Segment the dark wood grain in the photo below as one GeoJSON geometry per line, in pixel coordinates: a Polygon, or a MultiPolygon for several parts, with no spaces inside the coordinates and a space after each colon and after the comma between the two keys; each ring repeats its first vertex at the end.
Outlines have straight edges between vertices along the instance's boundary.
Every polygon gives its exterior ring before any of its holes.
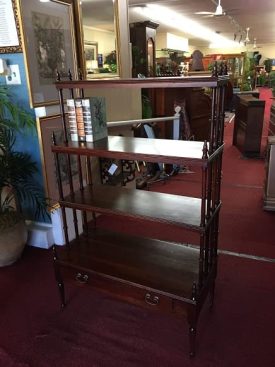
{"type": "Polygon", "coordinates": [[[178,299],[191,298],[192,288],[193,282],[197,282],[198,278],[198,272],[199,250],[184,245],[157,240],[149,239],[96,229],[89,236],[89,238],[82,237],[78,240],[72,241],[69,251],[64,248],[60,248],[58,252],[58,262],[64,266],[65,265],[72,267],[86,273],[96,273],[106,277],[110,277],[120,282],[133,284],[137,287],[143,287],[156,291],[160,294],[168,295],[172,298],[178,299]]]}
{"type": "Polygon", "coordinates": [[[275,134],[275,104],[272,104],[271,106],[270,113],[270,117],[268,131],[268,135],[270,136],[274,136],[275,134]]]}
{"type": "MultiPolygon", "coordinates": [[[[68,155],[74,154],[80,156],[143,161],[201,167],[201,198],[195,198],[169,194],[129,189],[124,187],[96,186],[89,185],[82,190],[71,190],[70,195],[60,201],[63,217],[64,230],[67,246],[60,248],[54,247],[54,269],[61,300],[61,307],[65,305],[65,298],[63,277],[67,271],[81,283],[87,282],[96,288],[115,294],[122,299],[152,307],[164,309],[187,316],[189,325],[190,355],[195,356],[195,337],[199,313],[208,295],[213,303],[217,265],[217,252],[219,225],[221,164],[223,147],[223,137],[217,135],[223,135],[224,111],[224,92],[229,76],[213,77],[201,76],[134,79],[104,79],[85,81],[56,82],[62,106],[64,105],[63,88],[74,89],[84,95],[84,89],[113,88],[212,88],[212,93],[210,142],[164,140],[162,139],[133,138],[114,136],[92,143],[71,142],[52,146],[52,152],[68,155]],[[170,224],[198,232],[200,240],[199,249],[188,245],[115,233],[94,228],[87,231],[85,225],[85,236],[81,235],[69,243],[66,208],[80,209],[83,217],[90,211],[101,213],[136,218],[137,232],[140,219],[170,224]],[[211,153],[209,157],[209,145],[211,153]]],[[[198,110],[199,117],[203,112],[198,110]]]]}
{"type": "Polygon", "coordinates": [[[204,228],[200,227],[201,215],[201,199],[170,194],[125,188],[126,187],[113,187],[102,185],[89,185],[82,191],[78,191],[71,195],[66,196],[64,200],[60,200],[60,205],[77,209],[94,211],[99,213],[124,215],[130,217],[149,220],[159,222],[169,223],[203,232],[204,228]]]}
{"type": "Polygon", "coordinates": [[[261,147],[262,132],[263,126],[264,117],[265,101],[253,97],[253,96],[246,95],[239,98],[236,109],[234,129],[233,136],[233,144],[241,151],[243,155],[248,157],[259,156],[261,147]]]}
{"type": "Polygon", "coordinates": [[[141,78],[131,78],[127,79],[115,78],[107,78],[87,80],[81,80],[72,82],[66,81],[56,82],[57,89],[70,88],[98,88],[102,87],[107,88],[122,88],[169,88],[182,87],[186,88],[199,87],[215,87],[219,85],[226,85],[228,82],[228,76],[224,76],[214,77],[207,75],[203,76],[175,77],[166,77],[156,78],[156,77],[140,79],[141,78]]]}

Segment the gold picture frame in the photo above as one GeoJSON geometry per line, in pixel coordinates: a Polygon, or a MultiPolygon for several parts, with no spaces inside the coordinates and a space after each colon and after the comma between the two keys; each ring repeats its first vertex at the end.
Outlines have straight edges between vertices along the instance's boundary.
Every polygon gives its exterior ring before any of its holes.
{"type": "MultiPolygon", "coordinates": [[[[20,29],[20,24],[19,19],[18,8],[16,0],[6,0],[5,6],[9,8],[11,6],[13,10],[14,18],[14,23],[10,25],[10,22],[13,22],[13,19],[6,19],[6,21],[9,22],[7,29],[3,27],[2,29],[6,32],[7,32],[6,36],[8,36],[8,32],[14,29],[17,34],[17,41],[11,41],[11,43],[16,43],[14,44],[9,44],[5,46],[0,46],[0,54],[13,53],[21,53],[23,52],[22,45],[22,41],[20,29]]],[[[2,21],[5,20],[5,19],[2,19],[2,21]]],[[[5,36],[4,34],[3,37],[5,36]]]]}
{"type": "Polygon", "coordinates": [[[84,41],[84,46],[85,58],[86,62],[88,61],[97,60],[98,56],[98,44],[97,42],[89,41],[84,41]]]}
{"type": "Polygon", "coordinates": [[[94,73],[98,68],[98,44],[97,42],[89,41],[84,41],[84,48],[85,62],[86,72],[86,76],[91,73],[94,73]]]}
{"type": "MultiPolygon", "coordinates": [[[[54,132],[57,144],[59,143],[63,143],[64,139],[64,133],[62,119],[62,115],[58,114],[57,115],[42,117],[36,120],[39,139],[40,151],[42,162],[44,181],[44,185],[47,198],[49,198],[51,205],[55,205],[59,200],[59,195],[55,162],[54,155],[52,152],[51,147],[53,145],[52,138],[53,131],[54,132]]],[[[59,154],[59,161],[63,191],[63,195],[68,195],[70,191],[69,187],[67,167],[67,161],[64,154],[59,154]]],[[[77,162],[75,156],[71,156],[71,165],[74,187],[78,189],[79,185],[77,178],[77,162]]]]}
{"type": "Polygon", "coordinates": [[[67,78],[69,69],[71,71],[73,79],[77,78],[78,63],[79,59],[77,55],[75,25],[79,25],[79,14],[76,10],[75,0],[53,0],[49,2],[40,2],[36,0],[18,0],[20,14],[22,25],[23,45],[31,107],[37,107],[55,105],[59,103],[58,93],[55,85],[57,70],[62,77],[67,78]]]}

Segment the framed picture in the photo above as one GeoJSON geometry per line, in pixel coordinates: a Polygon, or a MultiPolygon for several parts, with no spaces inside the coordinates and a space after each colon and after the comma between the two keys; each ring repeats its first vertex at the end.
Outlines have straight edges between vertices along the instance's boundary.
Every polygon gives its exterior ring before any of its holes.
{"type": "Polygon", "coordinates": [[[77,66],[76,47],[74,29],[74,0],[53,0],[49,2],[42,2],[35,0],[19,0],[20,10],[23,32],[23,44],[26,58],[27,74],[30,93],[31,107],[35,107],[51,105],[58,103],[58,94],[54,83],[56,79],[57,70],[62,77],[68,78],[68,71],[71,70],[74,79],[77,75],[77,66]]]}
{"type": "MultiPolygon", "coordinates": [[[[57,144],[64,141],[63,129],[62,124],[62,119],[61,115],[55,115],[49,117],[37,118],[37,128],[39,136],[40,151],[41,153],[46,196],[49,198],[52,205],[56,204],[59,199],[59,194],[57,182],[57,176],[54,155],[51,149],[52,143],[52,133],[55,133],[57,144]]],[[[65,195],[69,194],[69,184],[67,168],[67,163],[65,155],[59,154],[59,160],[63,190],[63,194],[65,195]]],[[[79,186],[78,179],[78,173],[77,160],[76,156],[71,156],[71,167],[74,187],[76,190],[79,186]]]]}
{"type": "Polygon", "coordinates": [[[89,73],[94,73],[94,70],[98,68],[98,43],[96,42],[88,41],[84,41],[84,49],[85,57],[86,71],[89,75],[89,73]]]}
{"type": "Polygon", "coordinates": [[[3,1],[0,1],[0,24],[1,22],[0,31],[0,54],[7,53],[17,53],[22,52],[22,44],[18,11],[16,0],[7,0],[3,1]]]}
{"type": "Polygon", "coordinates": [[[98,53],[98,44],[97,42],[85,41],[84,40],[84,45],[85,59],[86,61],[90,61],[95,60],[97,61],[98,53]]]}

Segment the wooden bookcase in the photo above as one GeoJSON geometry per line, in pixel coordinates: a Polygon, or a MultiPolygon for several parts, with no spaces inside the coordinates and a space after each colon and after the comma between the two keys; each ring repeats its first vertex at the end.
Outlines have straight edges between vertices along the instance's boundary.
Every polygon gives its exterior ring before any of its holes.
{"type": "Polygon", "coordinates": [[[212,102],[211,125],[211,137],[209,142],[181,141],[114,136],[92,143],[82,143],[66,141],[59,145],[54,143],[52,147],[56,162],[61,208],[63,217],[66,246],[60,247],[54,246],[54,265],[56,280],[60,291],[62,308],[65,306],[64,280],[75,280],[106,292],[120,299],[153,309],[159,309],[187,318],[189,324],[190,356],[195,355],[195,338],[199,313],[208,295],[210,295],[210,304],[213,302],[217,264],[217,255],[219,216],[221,206],[220,193],[223,143],[224,101],[225,87],[228,80],[227,76],[129,79],[77,81],[60,81],[56,83],[60,96],[61,107],[63,112],[65,136],[66,130],[63,94],[63,89],[70,89],[72,97],[76,92],[83,96],[86,89],[102,87],[123,88],[184,88],[205,87],[211,89],[212,102]],[[96,185],[92,183],[91,157],[157,162],[199,167],[201,174],[201,194],[199,198],[125,188],[116,186],[96,185]],[[191,246],[184,243],[184,234],[180,243],[129,235],[96,228],[96,214],[118,215],[134,219],[164,223],[197,233],[200,240],[199,246],[191,246]],[[70,193],[65,196],[60,174],[60,158],[66,157],[70,186],[70,193]],[[66,208],[72,208],[74,213],[76,238],[69,243],[66,213],[66,208]],[[76,188],[72,179],[71,156],[77,157],[78,167],[78,182],[76,188]],[[82,214],[84,233],[79,235],[76,210],[80,210],[82,214]],[[82,179],[87,172],[87,180],[82,179]]]}

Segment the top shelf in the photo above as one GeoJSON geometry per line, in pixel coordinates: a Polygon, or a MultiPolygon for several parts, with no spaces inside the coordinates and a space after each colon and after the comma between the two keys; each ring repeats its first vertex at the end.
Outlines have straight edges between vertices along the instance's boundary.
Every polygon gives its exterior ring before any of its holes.
{"type": "Polygon", "coordinates": [[[210,157],[203,158],[203,149],[204,143],[195,141],[180,141],[160,139],[136,138],[131,137],[107,136],[109,137],[92,143],[70,142],[52,146],[52,152],[96,156],[104,158],[112,158],[132,160],[142,160],[152,162],[156,162],[180,164],[186,163],[196,165],[206,165],[210,161],[223,150],[223,145],[218,148],[210,157]]]}
{"type": "Polygon", "coordinates": [[[197,76],[169,77],[164,77],[158,78],[154,77],[150,78],[128,78],[130,79],[114,78],[110,79],[108,78],[104,78],[88,80],[68,81],[59,81],[55,83],[57,89],[72,88],[80,88],[87,89],[93,87],[111,87],[115,88],[119,87],[134,88],[176,88],[183,87],[187,88],[200,87],[215,87],[227,84],[228,80],[228,76],[226,75],[215,77],[207,75],[201,75],[197,76]]]}

